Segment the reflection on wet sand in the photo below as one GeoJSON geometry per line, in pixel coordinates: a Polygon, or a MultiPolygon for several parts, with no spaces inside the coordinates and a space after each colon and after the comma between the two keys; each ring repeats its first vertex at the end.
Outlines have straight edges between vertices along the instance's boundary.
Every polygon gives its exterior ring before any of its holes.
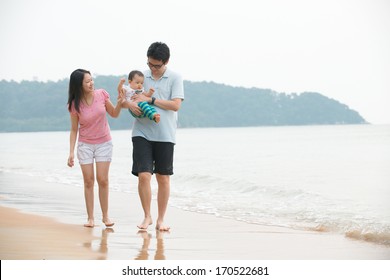
{"type": "MultiPolygon", "coordinates": [[[[108,245],[108,241],[107,243],[108,237],[108,236],[110,233],[114,233],[114,229],[112,228],[106,228],[102,230],[100,242],[99,246],[97,251],[103,254],[99,257],[99,260],[103,260],[107,259],[108,245]]],[[[84,243],[84,247],[89,248],[92,250],[92,242],[87,242],[89,243],[84,243]]],[[[90,228],[91,235],[93,234],[93,230],[94,229],[90,228]]]]}
{"type": "MultiPolygon", "coordinates": [[[[136,233],[142,238],[142,245],[137,256],[133,259],[138,260],[146,260],[150,259],[159,260],[165,260],[166,258],[164,250],[164,234],[168,234],[170,232],[164,232],[156,230],[155,234],[156,246],[154,251],[153,243],[151,247],[151,244],[153,239],[153,234],[148,232],[144,230],[141,230],[136,233]]],[[[114,232],[114,228],[106,228],[101,231],[100,243],[98,244],[93,241],[91,242],[84,243],[84,247],[88,248],[94,251],[101,253],[98,259],[103,260],[107,259],[107,254],[109,250],[108,241],[109,235],[114,232]]],[[[90,232],[92,236],[93,230],[91,227],[90,232]]]]}
{"type": "Polygon", "coordinates": [[[114,233],[114,229],[112,228],[106,228],[102,230],[102,234],[101,241],[99,249],[99,252],[104,253],[105,256],[107,256],[108,246],[107,246],[108,244],[107,239],[108,241],[108,236],[110,233],[114,233]]]}
{"type": "MultiPolygon", "coordinates": [[[[149,258],[149,251],[150,243],[152,238],[152,234],[151,234],[146,231],[139,231],[138,233],[142,238],[143,239],[143,243],[138,255],[135,258],[135,260],[148,260],[149,258]]],[[[154,260],[165,260],[166,258],[164,254],[164,241],[163,237],[166,232],[163,232],[156,230],[156,241],[157,239],[156,250],[154,256],[154,260]]]]}

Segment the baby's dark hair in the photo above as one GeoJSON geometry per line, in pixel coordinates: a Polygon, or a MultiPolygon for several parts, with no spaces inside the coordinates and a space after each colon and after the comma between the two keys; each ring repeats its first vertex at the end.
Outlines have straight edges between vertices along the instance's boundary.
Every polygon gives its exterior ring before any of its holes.
{"type": "Polygon", "coordinates": [[[137,75],[141,77],[144,77],[144,75],[141,71],[137,70],[134,70],[130,72],[128,76],[128,80],[131,81],[132,81],[136,74],[137,75]]]}

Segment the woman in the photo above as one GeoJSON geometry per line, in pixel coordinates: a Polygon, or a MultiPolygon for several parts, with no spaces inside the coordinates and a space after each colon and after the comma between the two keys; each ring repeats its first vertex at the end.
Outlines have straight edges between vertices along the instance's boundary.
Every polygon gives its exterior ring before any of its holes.
{"type": "Polygon", "coordinates": [[[89,71],[81,69],[77,69],[71,73],[69,84],[68,109],[70,113],[71,120],[70,141],[70,151],[67,166],[74,167],[74,151],[77,135],[79,133],[77,151],[77,155],[82,171],[84,182],[84,193],[88,218],[87,223],[83,226],[90,227],[94,227],[94,160],[96,163],[96,176],[99,188],[99,197],[102,214],[102,221],[108,228],[115,224],[109,219],[108,210],[109,181],[108,177],[113,147],[111,140],[110,130],[106,115],[106,111],[110,116],[115,118],[119,116],[122,102],[124,101],[123,94],[119,95],[115,108],[109,98],[109,94],[103,89],[94,90],[94,83],[89,71]]]}

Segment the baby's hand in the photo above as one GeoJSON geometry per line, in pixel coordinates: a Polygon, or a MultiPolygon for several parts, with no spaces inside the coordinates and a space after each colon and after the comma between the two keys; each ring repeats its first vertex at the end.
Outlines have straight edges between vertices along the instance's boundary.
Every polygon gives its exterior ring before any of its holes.
{"type": "Polygon", "coordinates": [[[117,88],[118,92],[119,95],[122,91],[123,86],[126,80],[125,78],[121,78],[117,88]]]}
{"type": "Polygon", "coordinates": [[[155,92],[154,88],[150,88],[148,92],[144,92],[144,95],[148,97],[151,97],[154,93],[155,92]]]}

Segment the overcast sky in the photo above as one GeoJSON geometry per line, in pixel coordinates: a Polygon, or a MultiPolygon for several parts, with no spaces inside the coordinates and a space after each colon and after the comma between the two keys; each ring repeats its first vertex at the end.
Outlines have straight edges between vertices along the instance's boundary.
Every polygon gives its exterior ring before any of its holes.
{"type": "Polygon", "coordinates": [[[146,69],[146,50],[152,42],[161,41],[167,43],[171,50],[170,68],[181,73],[186,81],[211,81],[236,86],[267,88],[286,93],[313,91],[335,99],[358,111],[367,121],[378,124],[390,122],[390,1],[386,0],[235,0],[195,0],[191,1],[175,0],[113,0],[107,1],[65,0],[0,0],[0,80],[57,80],[67,78],[75,68],[86,68],[96,75],[124,75],[133,69],[146,69]]]}

